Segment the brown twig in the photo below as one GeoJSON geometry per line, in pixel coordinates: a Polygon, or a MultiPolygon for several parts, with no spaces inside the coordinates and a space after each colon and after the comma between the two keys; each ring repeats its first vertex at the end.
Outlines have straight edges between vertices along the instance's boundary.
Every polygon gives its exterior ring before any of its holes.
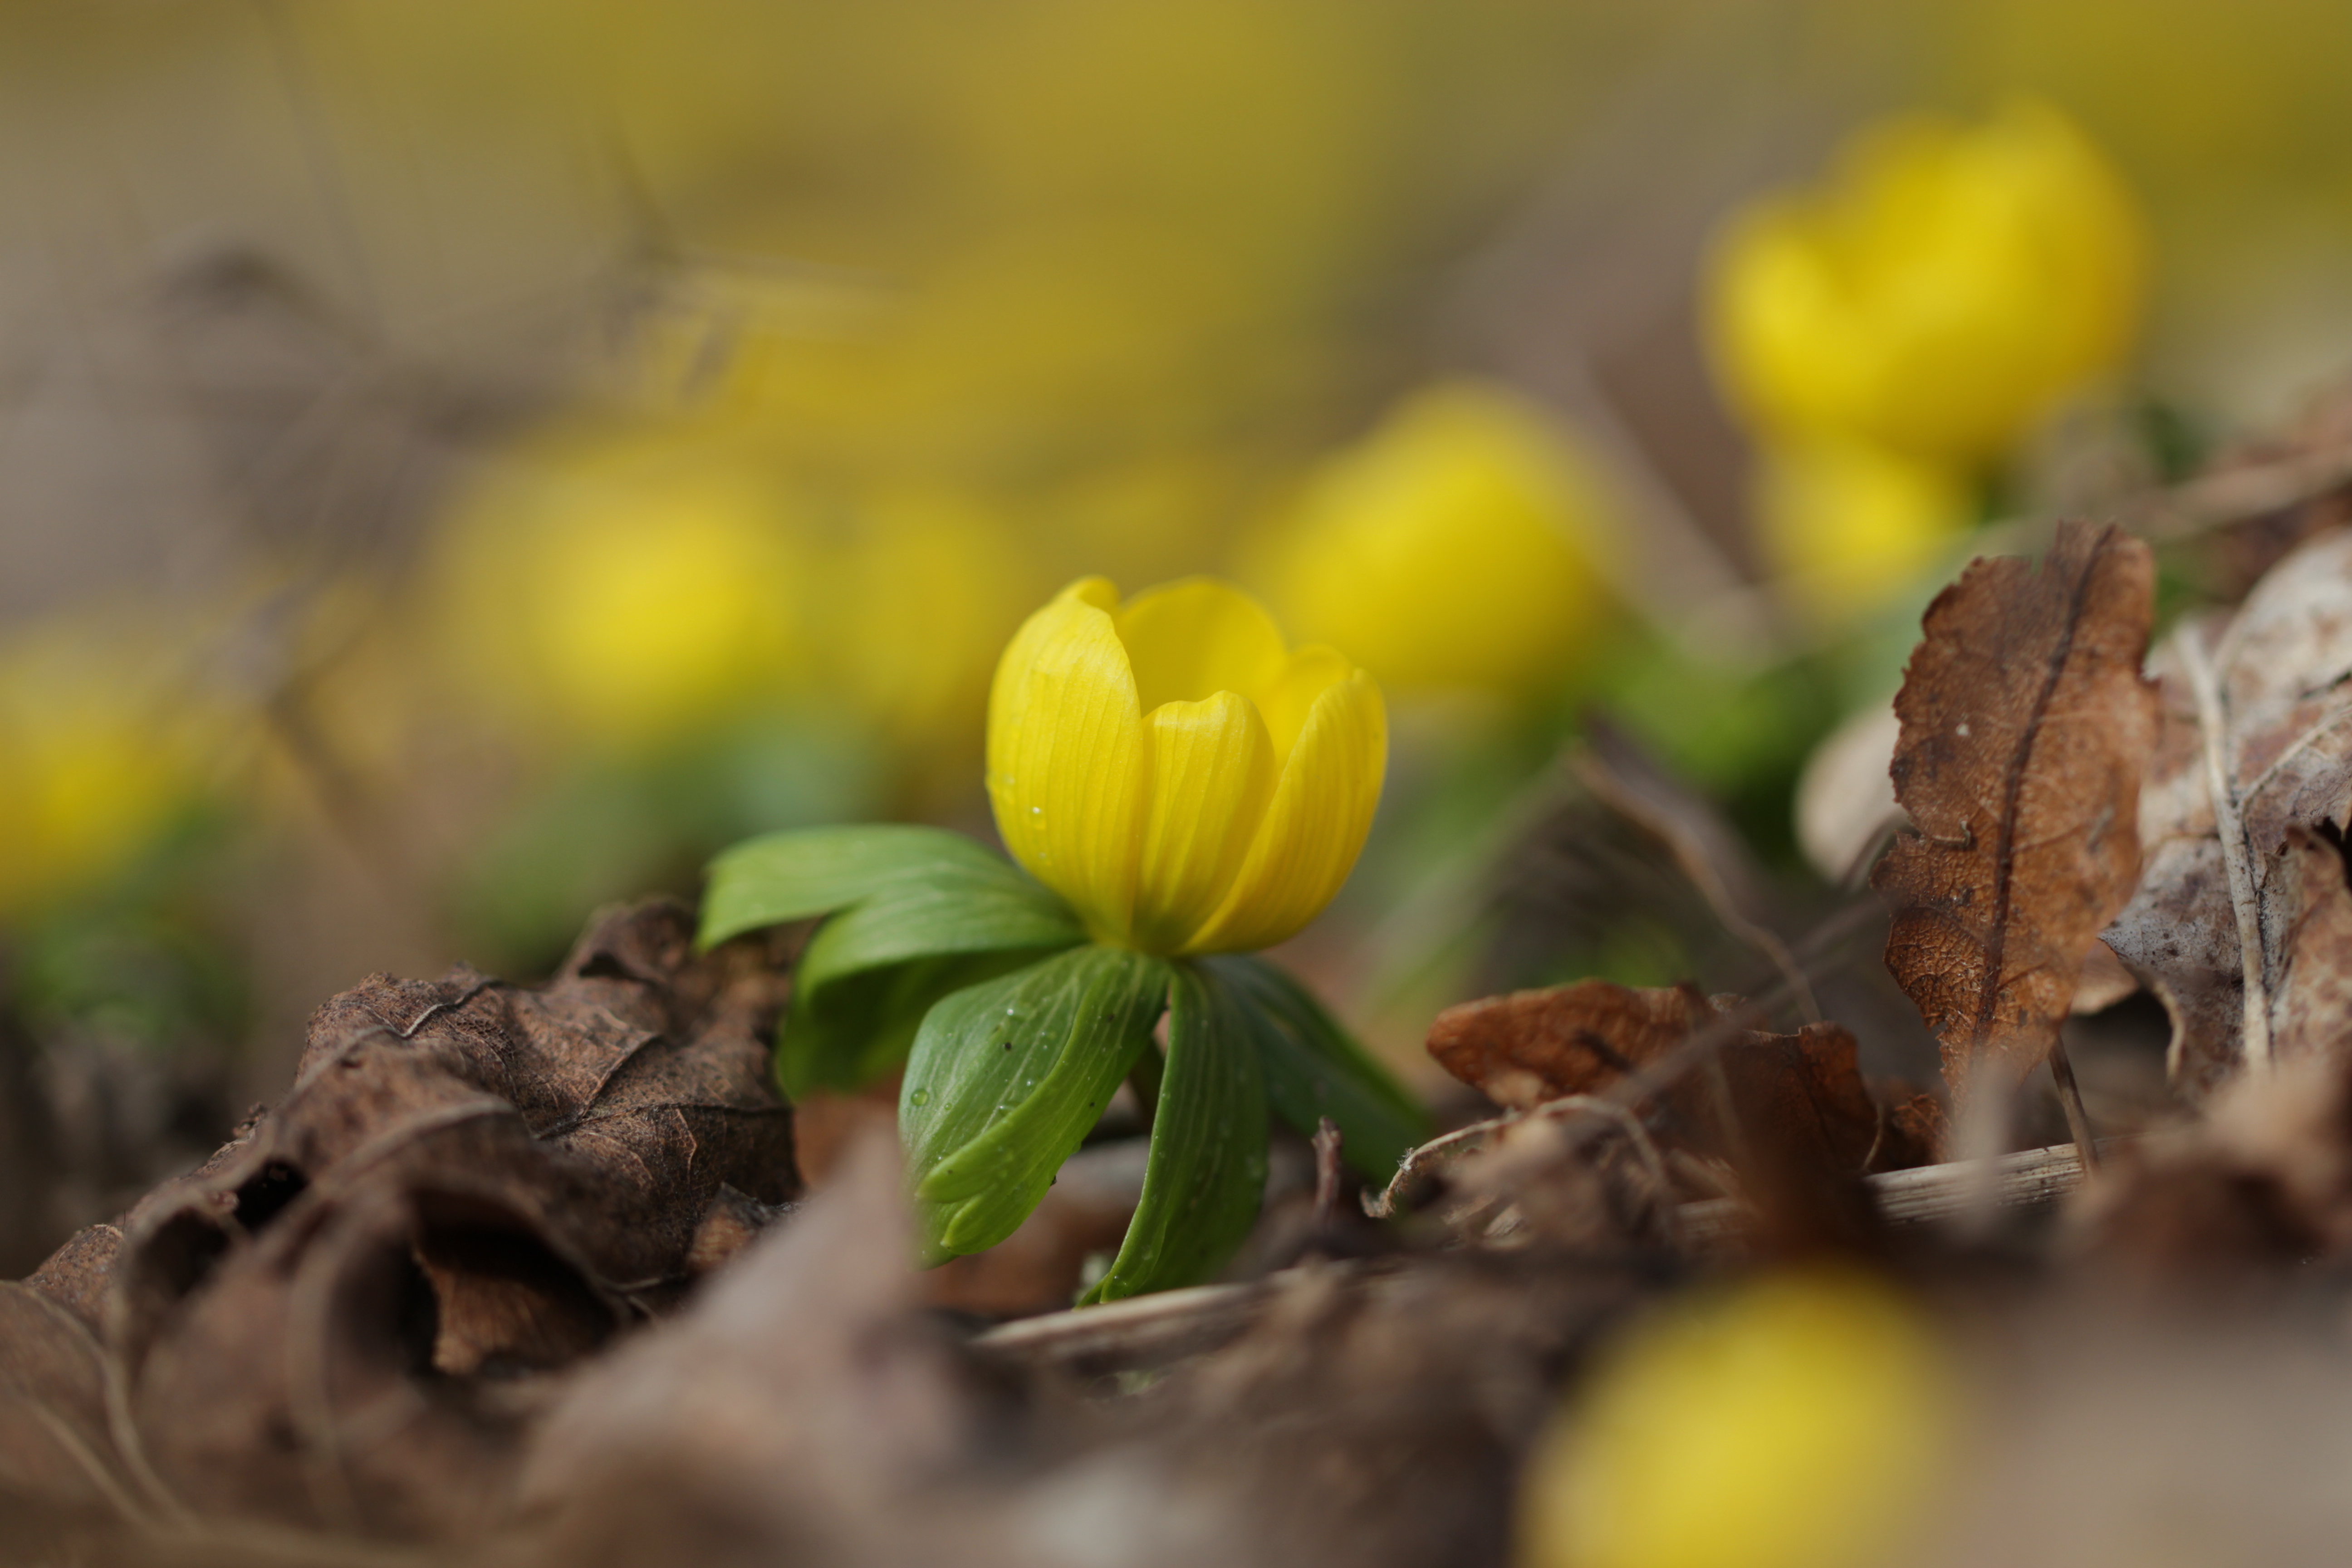
{"type": "Polygon", "coordinates": [[[1340,1180],[1343,1135],[1332,1118],[1322,1116],[1312,1142],[1316,1158],[1316,1180],[1313,1212],[1313,1227],[1318,1234],[1331,1229],[1336,1218],[1340,1180]]]}
{"type": "Polygon", "coordinates": [[[2062,1042],[2053,1041],[2047,1059],[2070,1131],[2078,1149],[2082,1165],[2085,1173],[2095,1173],[2099,1167],[2099,1160],[2087,1115],[2070,1060],[2062,1042]]]}
{"type": "Polygon", "coordinates": [[[2271,1068],[2270,1011],[2258,895],[2238,796],[2229,778],[2227,715],[2213,661],[2195,626],[2184,626],[2175,639],[2195,699],[2203,745],[2206,776],[2239,934],[2243,984],[2243,1058],[2250,1071],[2263,1073],[2271,1068]]]}
{"type": "Polygon", "coordinates": [[[1766,960],[1784,982],[1806,1022],[1820,1022],[1822,1012],[1809,981],[1780,936],[1749,914],[1734,883],[1746,881],[1745,868],[1725,863],[1738,851],[1718,823],[1700,815],[1704,807],[1679,798],[1670,781],[1636,775],[1648,763],[1606,724],[1595,724],[1591,747],[1576,754],[1570,764],[1576,775],[1602,803],[1657,838],[1727,931],[1766,960]]]}

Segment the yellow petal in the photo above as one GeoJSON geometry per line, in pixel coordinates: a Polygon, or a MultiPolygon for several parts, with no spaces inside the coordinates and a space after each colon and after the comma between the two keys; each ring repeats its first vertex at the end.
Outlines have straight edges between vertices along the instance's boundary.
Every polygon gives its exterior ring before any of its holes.
{"type": "Polygon", "coordinates": [[[1288,758],[1317,700],[1328,689],[1349,678],[1355,668],[1333,648],[1311,645],[1294,650],[1266,683],[1247,692],[1256,705],[1267,729],[1277,762],[1288,758]]]}
{"type": "Polygon", "coordinates": [[[1132,933],[1138,945],[1150,952],[1178,952],[1221,903],[1242,866],[1276,791],[1279,763],[1265,722],[1247,698],[1227,689],[1201,701],[1172,701],[1153,710],[1144,721],[1148,805],[1132,933]]]}
{"type": "Polygon", "coordinates": [[[1118,614],[1118,630],[1130,658],[1142,710],[1147,713],[1171,701],[1198,701],[1225,689],[1249,695],[1273,678],[1284,664],[1286,646],[1278,626],[1256,600],[1223,582],[1196,576],[1142,593],[1118,614]]]}
{"type": "Polygon", "coordinates": [[[1118,600],[1109,583],[1095,577],[1074,584],[1026,621],[1004,651],[991,693],[987,780],[997,825],[1009,851],[1033,876],[1066,898],[1097,934],[1121,939],[1128,930],[1134,903],[1138,840],[1143,800],[1143,738],[1134,678],[1109,612],[1118,600]]]}
{"type": "Polygon", "coordinates": [[[1363,845],[1381,790],[1387,747],[1385,710],[1378,686],[1359,670],[1318,696],[1281,773],[1273,801],[1225,900],[1183,950],[1190,952],[1248,951],[1269,946],[1296,933],[1320,911],[1344,881],[1363,845]]]}

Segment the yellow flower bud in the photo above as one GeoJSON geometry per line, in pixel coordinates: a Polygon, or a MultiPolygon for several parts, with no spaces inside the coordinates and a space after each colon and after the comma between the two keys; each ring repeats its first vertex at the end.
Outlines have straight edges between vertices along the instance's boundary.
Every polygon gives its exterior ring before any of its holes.
{"type": "Polygon", "coordinates": [[[1871,127],[1846,148],[1834,178],[1820,189],[1765,198],[1734,218],[1715,247],[1707,284],[1711,351],[1731,399],[1774,437],[1876,442],[1920,458],[1972,465],[1996,457],[2059,398],[2116,365],[2126,350],[2140,302],[2143,242],[2138,216],[2121,180],[2070,121],[2045,105],[2019,101],[1974,128],[1921,116],[1871,127]]]}
{"type": "Polygon", "coordinates": [[[1760,543],[1785,592],[1803,611],[1832,622],[1881,608],[1943,561],[1971,520],[1971,493],[1965,477],[1942,465],[1917,460],[1878,447],[1845,443],[1822,443],[1765,451],[1756,482],[1755,511],[1760,543]]]}
{"type": "Polygon", "coordinates": [[[1027,620],[1007,646],[995,675],[989,709],[987,781],[999,830],[1013,858],[1076,910],[1097,940],[1167,955],[1261,949],[1302,929],[1339,890],[1362,847],[1381,788],[1386,759],[1386,711],[1374,681],[1328,647],[1288,647],[1271,616],[1253,599],[1222,582],[1195,577],[1149,591],[1122,605],[1112,584],[1095,577],[1076,582],[1027,620]]]}
{"type": "Polygon", "coordinates": [[[1363,441],[1326,464],[1262,550],[1259,571],[1288,622],[1346,647],[1391,687],[1513,690],[1556,677],[1591,634],[1602,596],[1591,559],[1605,545],[1612,512],[1599,478],[1541,415],[1500,388],[1454,382],[1426,389],[1407,401],[1363,441]]]}
{"type": "Polygon", "coordinates": [[[1890,1286],[1854,1271],[1821,1269],[1768,1278],[1675,1309],[1642,1326],[1602,1365],[1538,1447],[1522,1479],[1520,1568],[1857,1568],[1896,1548],[1928,1492],[1957,1422],[1950,1356],[1919,1310],[1890,1286]]]}

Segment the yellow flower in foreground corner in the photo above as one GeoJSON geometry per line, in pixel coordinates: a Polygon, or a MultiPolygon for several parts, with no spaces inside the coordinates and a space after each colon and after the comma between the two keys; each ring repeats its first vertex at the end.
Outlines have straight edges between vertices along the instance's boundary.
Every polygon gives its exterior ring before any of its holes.
{"type": "Polygon", "coordinates": [[[1946,1457],[1955,1424],[1956,1385],[1948,1351],[1919,1308],[1890,1286],[1860,1272],[1826,1268],[1765,1278],[1677,1308],[1643,1325],[1607,1360],[1538,1446],[1523,1477],[1519,1568],[1851,1568],[1883,1560],[1902,1545],[1946,1457]]]}
{"type": "Polygon", "coordinates": [[[1288,647],[1272,618],[1254,599],[1214,579],[1192,578],[1143,593],[1123,605],[1112,584],[1095,577],[1074,584],[1020,627],[995,673],[989,710],[988,784],[999,830],[1013,858],[1075,908],[1099,941],[1165,955],[1255,950],[1281,941],[1305,926],[1336,894],[1360,852],[1380,795],[1386,761],[1386,713],[1373,680],[1328,647],[1288,647]]]}
{"type": "Polygon", "coordinates": [[[2095,147],[2063,116],[2042,104],[2016,102],[1975,128],[1922,116],[1871,127],[1847,147],[1834,180],[1813,191],[1766,198],[1738,216],[1716,247],[1707,284],[1711,350],[1727,392],[1757,426],[1776,438],[1872,441],[1919,458],[1971,465],[1996,458],[2063,395],[2115,366],[2126,350],[2138,310],[2143,263],[2141,226],[2128,192],[2095,147]]]}

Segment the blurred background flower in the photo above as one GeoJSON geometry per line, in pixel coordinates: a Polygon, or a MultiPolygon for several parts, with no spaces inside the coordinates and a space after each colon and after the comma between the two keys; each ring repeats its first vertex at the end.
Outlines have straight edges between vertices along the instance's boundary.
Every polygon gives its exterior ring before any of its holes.
{"type": "Polygon", "coordinates": [[[1611,552],[1618,521],[1592,460],[1542,411],[1503,388],[1450,382],[1413,392],[1357,443],[1322,461],[1304,480],[1298,499],[1276,518],[1253,550],[1286,621],[1304,637],[1349,650],[1385,684],[1402,691],[1449,690],[1517,695],[1559,687],[1599,635],[1606,601],[1594,557],[1611,552]]]}
{"type": "Polygon", "coordinates": [[[989,832],[980,759],[988,668],[1025,610],[1083,574],[1142,583],[1216,571],[1260,590],[1296,635],[1348,648],[1396,699],[1389,792],[1353,882],[1289,954],[1405,1060],[1433,1005],[1486,980],[1692,968],[1660,924],[1481,959],[1501,861],[1561,802],[1561,756],[1598,710],[1736,825],[1784,887],[1819,892],[1791,829],[1791,795],[1816,741],[1892,690],[1925,596],[1990,524],[2135,494],[2339,372],[2352,336],[2352,112],[2335,79],[2352,15],[2311,0],[1928,4],[1343,0],[805,4],[314,0],[300,6],[29,0],[0,26],[0,1066],[20,1088],[0,1121],[0,1182],[51,1187],[5,1260],[144,1183],[280,1085],[311,1005],[368,971],[545,967],[599,900],[694,888],[711,850],[762,827],[897,816],[989,832]]]}
{"type": "Polygon", "coordinates": [[[1934,1484],[1949,1459],[1960,1425],[1958,1360],[1936,1323],[1892,1285],[1853,1270],[1819,1267],[1784,1271],[1675,1303],[1628,1333],[1557,1417],[1528,1468],[1517,1562],[1530,1568],[1849,1568],[1896,1558],[1928,1529],[1934,1484]]]}
{"type": "Polygon", "coordinates": [[[1912,116],[1870,125],[1842,151],[1832,182],[1817,190],[1758,199],[1733,219],[1713,258],[1709,288],[1715,354],[1732,400],[1773,441],[1870,443],[1916,459],[1971,467],[1996,461],[2063,397],[2118,367],[2138,314],[2143,256],[2137,216],[2118,178],[2072,122],[2042,103],[2018,100],[1976,126],[1912,116]]]}

